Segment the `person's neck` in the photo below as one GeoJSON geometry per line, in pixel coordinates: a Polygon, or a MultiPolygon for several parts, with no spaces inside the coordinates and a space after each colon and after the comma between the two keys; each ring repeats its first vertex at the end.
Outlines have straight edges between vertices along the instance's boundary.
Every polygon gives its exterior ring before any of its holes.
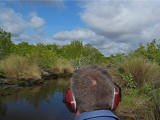
{"type": "Polygon", "coordinates": [[[81,113],[79,110],[76,112],[76,116],[79,116],[81,113]]]}

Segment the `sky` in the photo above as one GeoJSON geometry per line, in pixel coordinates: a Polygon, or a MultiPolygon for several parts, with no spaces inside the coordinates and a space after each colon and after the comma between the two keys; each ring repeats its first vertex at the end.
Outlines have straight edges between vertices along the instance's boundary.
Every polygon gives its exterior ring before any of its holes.
{"type": "Polygon", "coordinates": [[[109,56],[113,54],[120,53],[124,53],[132,51],[136,49],[139,45],[146,44],[154,39],[159,40],[160,38],[160,0],[0,0],[0,27],[7,31],[12,32],[12,40],[15,43],[19,43],[25,41],[31,44],[43,43],[46,44],[55,44],[62,45],[69,44],[73,40],[79,40],[86,44],[91,44],[102,52],[105,56],[109,56]]]}

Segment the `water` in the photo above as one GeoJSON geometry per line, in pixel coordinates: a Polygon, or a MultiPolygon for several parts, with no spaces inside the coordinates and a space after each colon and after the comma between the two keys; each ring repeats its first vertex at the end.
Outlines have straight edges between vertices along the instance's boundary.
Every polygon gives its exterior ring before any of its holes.
{"type": "Polygon", "coordinates": [[[64,91],[68,85],[68,80],[59,80],[55,81],[50,81],[45,85],[43,86],[24,88],[24,90],[20,91],[9,96],[3,97],[0,98],[0,120],[72,120],[74,116],[74,114],[70,113],[63,102],[63,95],[64,91]]]}
{"type": "MultiPolygon", "coordinates": [[[[23,88],[23,90],[19,91],[8,96],[2,97],[0,97],[0,120],[73,120],[74,116],[74,114],[69,112],[69,110],[68,110],[63,102],[63,97],[65,90],[69,85],[69,80],[65,79],[60,79],[58,80],[52,80],[48,81],[45,85],[41,86],[38,86],[23,88]]],[[[122,116],[118,116],[123,120],[133,120],[128,117],[122,116]]]]}

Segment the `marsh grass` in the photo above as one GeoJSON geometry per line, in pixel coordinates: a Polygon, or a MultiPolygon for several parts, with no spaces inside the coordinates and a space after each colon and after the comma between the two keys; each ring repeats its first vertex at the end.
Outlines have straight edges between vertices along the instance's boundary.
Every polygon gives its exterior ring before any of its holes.
{"type": "Polygon", "coordinates": [[[160,89],[159,92],[155,93],[154,94],[150,99],[151,100],[149,100],[138,109],[140,110],[137,110],[136,115],[136,119],[139,120],[141,118],[143,118],[145,120],[160,120],[160,95],[157,94],[158,93],[160,94],[160,89]]]}
{"type": "Polygon", "coordinates": [[[74,72],[74,68],[72,64],[67,60],[63,59],[58,59],[55,63],[55,64],[52,68],[52,72],[55,74],[72,74],[74,72]]]}
{"type": "Polygon", "coordinates": [[[28,79],[32,79],[36,80],[41,78],[41,73],[39,67],[36,65],[32,64],[24,57],[16,55],[12,55],[8,57],[3,60],[0,61],[0,70],[3,71],[3,72],[7,78],[11,79],[15,79],[17,80],[22,79],[26,80],[28,79]]]}
{"type": "Polygon", "coordinates": [[[139,87],[144,85],[142,84],[149,83],[157,83],[160,79],[160,67],[157,63],[145,60],[143,57],[137,57],[130,59],[126,59],[124,62],[120,63],[119,62],[116,66],[116,70],[115,68],[111,71],[114,77],[114,79],[118,80],[120,82],[123,80],[121,76],[123,75],[121,74],[126,75],[130,75],[130,73],[133,77],[133,81],[134,79],[138,86],[139,87]]]}

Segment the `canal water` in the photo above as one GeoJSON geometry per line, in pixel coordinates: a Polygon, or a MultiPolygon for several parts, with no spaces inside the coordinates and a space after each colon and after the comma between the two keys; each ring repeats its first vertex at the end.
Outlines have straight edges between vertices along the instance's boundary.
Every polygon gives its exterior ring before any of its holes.
{"type": "MultiPolygon", "coordinates": [[[[69,79],[59,79],[57,80],[48,80],[44,85],[40,86],[27,87],[22,90],[12,93],[12,95],[11,95],[0,97],[0,120],[73,120],[74,116],[75,115],[68,110],[63,102],[64,93],[66,89],[69,85],[69,79]]],[[[119,117],[123,120],[132,120],[127,117],[123,116],[119,117]]]]}
{"type": "Polygon", "coordinates": [[[52,80],[48,81],[48,83],[42,86],[37,86],[24,88],[24,90],[18,92],[8,96],[2,97],[0,99],[0,120],[71,120],[74,118],[74,114],[70,113],[63,102],[63,95],[65,91],[65,90],[69,85],[69,80],[63,80],[52,80]]]}

